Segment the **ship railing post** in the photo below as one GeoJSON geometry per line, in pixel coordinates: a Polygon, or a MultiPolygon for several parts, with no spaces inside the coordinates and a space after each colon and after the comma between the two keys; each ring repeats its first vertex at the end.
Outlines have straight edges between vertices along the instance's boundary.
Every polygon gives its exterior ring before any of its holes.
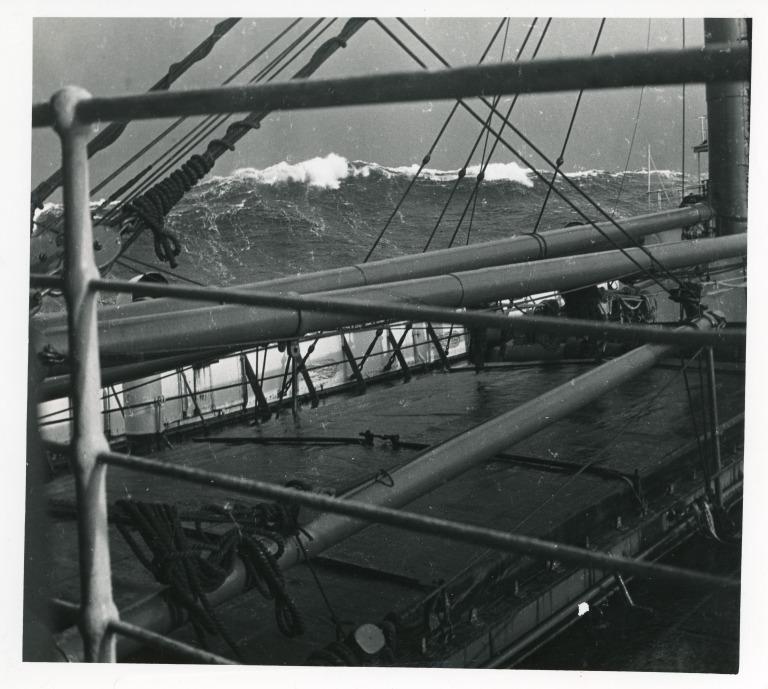
{"type": "Polygon", "coordinates": [[[712,426],[711,432],[714,455],[714,461],[713,474],[715,475],[714,484],[716,502],[718,507],[723,508],[722,476],[721,437],[716,386],[716,376],[714,354],[714,348],[710,346],[706,348],[707,362],[707,372],[709,393],[710,415],[712,426]]]}
{"type": "Polygon", "coordinates": [[[81,597],[80,628],[84,643],[85,659],[90,662],[115,662],[115,637],[109,625],[119,617],[112,593],[106,498],[106,464],[98,462],[98,454],[110,450],[101,423],[100,404],[101,388],[96,308],[97,295],[90,282],[100,277],[94,258],[89,189],[87,143],[93,127],[79,122],[76,113],[77,104],[90,98],[90,94],[80,88],[68,87],[53,95],[51,105],[55,120],[55,128],[61,140],[65,229],[64,285],[67,308],[69,349],[72,375],[73,426],[71,464],[75,482],[79,516],[78,527],[81,597]]]}

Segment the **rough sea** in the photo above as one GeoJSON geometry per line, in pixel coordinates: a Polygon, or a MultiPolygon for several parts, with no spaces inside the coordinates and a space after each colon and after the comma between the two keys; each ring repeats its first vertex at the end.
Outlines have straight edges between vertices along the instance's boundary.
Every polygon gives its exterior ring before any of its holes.
{"type": "MultiPolygon", "coordinates": [[[[392,215],[392,219],[371,259],[423,251],[436,226],[430,249],[464,244],[498,239],[533,230],[547,191],[547,183],[515,163],[490,163],[483,181],[477,186],[478,165],[472,166],[457,186],[458,170],[425,169],[414,182],[417,165],[391,167],[329,155],[295,163],[282,162],[263,169],[243,168],[224,176],[212,176],[191,190],[166,219],[166,228],[178,235],[183,247],[175,273],[200,283],[226,286],[361,262],[392,215]],[[413,185],[404,202],[394,211],[409,185],[413,185]],[[445,206],[454,187],[451,203],[445,206]],[[477,185],[476,200],[471,194],[477,185]]],[[[623,172],[590,170],[566,173],[587,194],[617,219],[679,205],[681,175],[673,171],[652,171],[651,180],[652,195],[648,196],[648,173],[644,170],[623,172]]],[[[561,227],[582,217],[552,192],[541,222],[541,231],[561,227]]],[[[51,242],[43,228],[55,226],[61,215],[61,205],[49,204],[36,216],[39,236],[32,239],[31,257],[50,249],[51,242]]],[[[148,232],[126,251],[126,264],[147,271],[141,264],[131,264],[130,257],[159,266],[148,232]]],[[[559,177],[555,185],[593,221],[606,219],[559,177]]],[[[117,264],[111,275],[127,279],[137,273],[117,264]]],[[[553,173],[541,171],[547,182],[553,173]]],[[[696,183],[689,175],[687,184],[696,183]]]]}

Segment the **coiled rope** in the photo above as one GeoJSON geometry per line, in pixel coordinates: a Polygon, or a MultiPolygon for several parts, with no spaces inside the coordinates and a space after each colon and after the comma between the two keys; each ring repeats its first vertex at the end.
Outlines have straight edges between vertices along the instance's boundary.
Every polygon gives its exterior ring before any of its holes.
{"type": "MultiPolygon", "coordinates": [[[[250,507],[238,504],[206,507],[194,513],[184,515],[184,519],[194,522],[194,532],[184,528],[178,510],[172,505],[119,499],[114,506],[119,517],[114,523],[136,557],[158,582],[168,586],[175,620],[180,624],[187,616],[201,646],[208,648],[207,635],[217,635],[223,639],[238,659],[242,658],[236,643],[216,615],[207,595],[220,587],[232,571],[238,556],[246,569],[246,586],[256,588],[265,599],[274,601],[275,618],[279,630],[287,637],[296,637],[304,632],[304,623],[293,599],[286,591],[286,583],[278,562],[284,551],[286,538],[298,532],[299,505],[278,503],[261,503],[250,507]],[[234,527],[219,537],[203,532],[202,524],[208,522],[220,523],[232,520],[234,527]],[[129,524],[139,533],[144,547],[134,538],[129,524]],[[267,546],[271,540],[275,548],[267,546]]],[[[310,486],[298,481],[291,481],[286,486],[307,490],[310,486]]]]}

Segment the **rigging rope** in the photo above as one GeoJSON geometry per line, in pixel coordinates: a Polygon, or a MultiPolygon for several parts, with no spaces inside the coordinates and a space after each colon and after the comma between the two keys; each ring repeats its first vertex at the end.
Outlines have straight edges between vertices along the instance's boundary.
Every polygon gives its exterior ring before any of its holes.
{"type": "MultiPolygon", "coordinates": [[[[218,158],[228,151],[249,131],[259,128],[261,120],[269,114],[270,110],[258,110],[250,113],[245,117],[229,125],[223,137],[212,140],[202,154],[195,154],[184,164],[146,192],[128,204],[122,223],[131,225],[134,232],[139,233],[147,228],[153,232],[156,254],[160,260],[169,262],[172,268],[177,266],[175,257],[180,253],[181,247],[179,240],[171,233],[164,229],[166,215],[192,186],[198,182],[213,166],[218,158]]],[[[308,62],[291,78],[302,79],[311,75],[340,48],[345,47],[347,42],[368,20],[354,18],[347,21],[339,34],[325,42],[318,48],[308,62]]]]}
{"type": "MultiPolygon", "coordinates": [[[[218,41],[224,36],[239,22],[241,18],[229,18],[217,24],[209,36],[180,61],[172,64],[165,75],[149,89],[149,91],[166,90],[194,64],[207,57],[218,41]]],[[[87,144],[87,153],[89,158],[110,145],[122,134],[128,123],[114,122],[109,125],[87,144]]],[[[60,168],[34,189],[31,195],[32,208],[42,208],[43,201],[61,185],[64,176],[60,168]]]]}
{"type": "MultiPolygon", "coordinates": [[[[550,197],[553,186],[564,162],[564,156],[573,128],[583,95],[585,89],[581,89],[578,94],[559,156],[555,161],[556,165],[543,202],[533,229],[533,233],[537,232],[550,197]]],[[[595,55],[606,20],[607,19],[602,17],[597,33],[591,52],[591,56],[595,55]]]]}
{"type": "MultiPolygon", "coordinates": [[[[394,209],[365,257],[364,262],[368,262],[412,188],[424,168],[430,161],[433,153],[442,136],[459,107],[458,100],[454,105],[425,156],[424,156],[420,165],[394,209]]],[[[378,25],[411,57],[421,66],[426,69],[426,65],[387,27],[380,20],[376,19],[378,25]]],[[[508,27],[509,19],[500,22],[481,57],[478,64],[482,63],[506,21],[508,27]]]]}

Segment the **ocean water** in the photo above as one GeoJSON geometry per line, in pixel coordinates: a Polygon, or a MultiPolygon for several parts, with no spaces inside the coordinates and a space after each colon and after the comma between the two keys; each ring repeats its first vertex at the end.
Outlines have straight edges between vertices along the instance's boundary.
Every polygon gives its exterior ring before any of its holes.
{"type": "MultiPolygon", "coordinates": [[[[184,246],[175,273],[204,284],[226,286],[361,262],[394,211],[391,221],[372,259],[423,251],[433,230],[437,226],[430,248],[442,248],[453,245],[497,239],[532,230],[547,192],[547,183],[515,163],[491,163],[473,200],[479,166],[471,166],[457,186],[458,170],[425,169],[414,182],[417,165],[392,167],[330,155],[296,163],[281,162],[263,169],[244,168],[227,175],[213,175],[190,191],[166,219],[166,227],[177,235],[184,246]],[[411,188],[405,201],[396,207],[410,184],[411,188]],[[446,205],[453,188],[457,187],[450,204],[446,205]]],[[[616,219],[679,205],[681,176],[675,171],[653,171],[651,177],[652,196],[647,195],[648,175],[645,170],[622,172],[598,170],[568,172],[569,178],[616,219]]],[[[539,229],[545,231],[582,218],[554,193],[550,197],[539,229]]],[[[560,178],[555,185],[591,219],[598,221],[606,219],[560,178]]],[[[148,232],[128,250],[126,256],[167,267],[156,260],[148,232]]],[[[35,218],[39,228],[55,227],[61,216],[61,206],[49,203],[35,218]]],[[[32,239],[31,257],[51,249],[50,234],[40,229],[32,239]]],[[[111,273],[116,277],[127,278],[136,273],[118,264],[111,273]]],[[[541,172],[548,181],[552,172],[541,172]]],[[[696,183],[690,176],[687,185],[696,183]]]]}

